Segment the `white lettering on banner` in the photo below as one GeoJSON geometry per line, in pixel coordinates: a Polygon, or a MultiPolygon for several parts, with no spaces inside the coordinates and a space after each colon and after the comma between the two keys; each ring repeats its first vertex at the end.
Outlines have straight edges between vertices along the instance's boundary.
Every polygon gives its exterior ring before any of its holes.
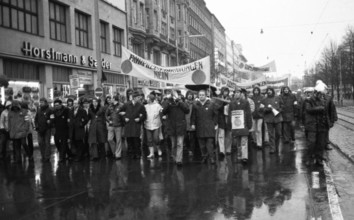
{"type": "Polygon", "coordinates": [[[232,129],[243,129],[245,128],[244,119],[244,111],[242,110],[234,110],[232,111],[231,112],[231,117],[232,129]]]}
{"type": "Polygon", "coordinates": [[[147,80],[155,80],[160,82],[182,84],[210,84],[210,60],[209,56],[205,58],[196,61],[185,65],[173,67],[164,67],[156,65],[147,60],[144,59],[133,53],[126,48],[122,46],[122,53],[123,51],[122,59],[123,61],[121,65],[122,72],[128,75],[136,77],[147,80]]]}

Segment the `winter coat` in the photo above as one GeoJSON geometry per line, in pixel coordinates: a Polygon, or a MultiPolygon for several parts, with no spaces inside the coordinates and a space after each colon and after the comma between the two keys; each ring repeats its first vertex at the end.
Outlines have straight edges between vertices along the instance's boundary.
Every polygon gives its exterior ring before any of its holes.
{"type": "Polygon", "coordinates": [[[331,96],[327,95],[325,95],[326,105],[328,109],[329,117],[329,126],[330,128],[333,127],[334,124],[338,119],[336,108],[335,103],[334,105],[333,98],[331,96]]]}
{"type": "Polygon", "coordinates": [[[61,109],[54,109],[54,118],[53,123],[55,130],[55,137],[59,139],[68,139],[69,135],[69,109],[63,106],[62,107],[61,109]]]}
{"type": "Polygon", "coordinates": [[[255,87],[253,90],[253,95],[252,99],[254,103],[255,107],[255,109],[253,113],[252,112],[253,119],[263,119],[264,115],[264,108],[260,108],[261,103],[264,98],[260,92],[260,91],[259,87],[255,87]],[[255,95],[254,91],[256,90],[257,89],[259,90],[259,94],[255,95]]]}
{"type": "Polygon", "coordinates": [[[193,106],[191,121],[191,124],[196,126],[196,134],[198,138],[214,138],[216,134],[215,127],[218,123],[218,106],[214,103],[213,103],[209,100],[207,100],[204,104],[204,105],[199,101],[196,102],[193,106]]]}
{"type": "Polygon", "coordinates": [[[296,108],[296,112],[295,117],[298,119],[296,120],[300,120],[301,122],[302,117],[302,113],[304,98],[301,96],[301,92],[298,92],[296,95],[296,99],[298,104],[297,104],[296,108]]]}
{"type": "Polygon", "coordinates": [[[125,103],[123,107],[122,108],[122,112],[125,112],[124,118],[130,120],[127,122],[125,122],[125,137],[140,137],[141,131],[141,127],[146,118],[146,111],[144,105],[138,102],[133,105],[133,101],[128,101],[130,102],[125,103]],[[141,119],[137,122],[135,121],[136,117],[137,118],[141,119]]]}
{"type": "MultiPolygon", "coordinates": [[[[186,100],[185,102],[187,105],[189,109],[189,110],[188,114],[185,114],[186,122],[186,127],[187,131],[191,131],[192,130],[191,127],[191,120],[192,110],[194,102],[193,100],[186,100]]],[[[187,94],[186,97],[188,97],[187,94]]]]}
{"type": "Polygon", "coordinates": [[[51,129],[51,114],[53,114],[53,112],[49,107],[47,104],[46,106],[40,107],[37,112],[35,118],[35,125],[37,132],[41,134],[45,133],[48,129],[51,129]]]}
{"type": "Polygon", "coordinates": [[[74,109],[71,109],[69,112],[70,123],[69,124],[69,138],[72,140],[83,140],[85,137],[85,125],[87,124],[88,120],[88,116],[86,112],[83,108],[79,107],[76,114],[74,109]]]}
{"type": "MultiPolygon", "coordinates": [[[[227,115],[225,115],[225,110],[228,111],[229,104],[225,102],[219,102],[219,101],[217,102],[218,108],[218,127],[224,129],[226,129],[226,119],[227,115]]],[[[224,91],[227,90],[227,91],[230,90],[226,87],[222,87],[221,89],[221,93],[220,98],[228,100],[230,100],[230,97],[227,95],[226,97],[222,96],[224,95],[224,91]]]]}
{"type": "Polygon", "coordinates": [[[283,104],[282,114],[283,120],[288,122],[290,121],[294,121],[297,108],[297,107],[298,106],[293,103],[297,102],[296,96],[292,94],[290,89],[289,87],[283,87],[282,89],[282,93],[280,96],[282,100],[283,104]],[[284,92],[284,89],[287,88],[289,89],[289,91],[286,95],[284,92]]]}
{"type": "Polygon", "coordinates": [[[252,127],[252,115],[249,102],[245,99],[233,99],[229,107],[229,115],[227,124],[228,124],[229,129],[231,129],[233,137],[234,136],[247,136],[249,133],[249,131],[252,127]],[[244,118],[243,117],[244,124],[244,128],[238,129],[236,129],[232,127],[233,119],[233,112],[237,111],[238,110],[242,110],[244,118]]]}
{"type": "Polygon", "coordinates": [[[107,140],[108,131],[107,130],[105,112],[106,112],[106,108],[101,106],[99,106],[95,109],[92,105],[89,110],[88,118],[90,121],[89,133],[88,142],[90,144],[96,144],[105,143],[107,140]]]}
{"type": "Polygon", "coordinates": [[[163,103],[163,107],[162,114],[167,116],[166,123],[165,131],[167,135],[172,136],[184,136],[186,132],[187,123],[186,120],[186,114],[190,113],[189,106],[181,100],[177,101],[173,101],[171,98],[163,103]]]}
{"type": "Polygon", "coordinates": [[[279,123],[283,121],[282,118],[282,114],[281,114],[283,106],[282,100],[279,96],[275,96],[275,92],[274,89],[270,88],[273,92],[273,94],[272,96],[268,96],[261,102],[264,106],[264,122],[269,123],[279,123]],[[276,116],[273,115],[272,108],[267,107],[270,105],[278,111],[279,111],[279,114],[276,116]]]}
{"type": "Polygon", "coordinates": [[[124,125],[124,118],[123,116],[118,113],[120,113],[123,106],[123,104],[121,103],[116,104],[118,105],[114,105],[112,104],[107,107],[106,114],[106,119],[109,123],[109,126],[116,127],[123,127],[124,125]]]}
{"type": "Polygon", "coordinates": [[[161,122],[160,114],[162,110],[162,109],[161,105],[157,102],[153,102],[155,103],[149,103],[145,105],[145,109],[147,114],[146,121],[145,119],[144,125],[145,129],[150,130],[155,130],[161,127],[162,123],[161,122]]]}
{"type": "Polygon", "coordinates": [[[26,138],[29,132],[30,128],[30,123],[29,119],[28,110],[22,109],[19,101],[15,100],[12,102],[12,106],[11,109],[8,114],[8,118],[9,134],[11,139],[17,139],[26,138]],[[16,107],[19,109],[15,110],[15,108],[16,107]]]}
{"type": "Polygon", "coordinates": [[[314,96],[305,101],[305,120],[304,127],[305,125],[305,130],[312,132],[327,132],[330,126],[330,110],[328,107],[326,97],[324,96],[320,98],[316,96],[314,96]]]}
{"type": "Polygon", "coordinates": [[[8,113],[9,113],[8,109],[5,109],[5,110],[1,112],[0,121],[0,130],[5,131],[7,131],[7,133],[9,129],[8,124],[8,113]]]}

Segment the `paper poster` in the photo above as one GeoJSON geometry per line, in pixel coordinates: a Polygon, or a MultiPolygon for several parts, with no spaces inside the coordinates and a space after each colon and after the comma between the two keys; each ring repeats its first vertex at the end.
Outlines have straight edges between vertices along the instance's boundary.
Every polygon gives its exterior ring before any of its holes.
{"type": "Polygon", "coordinates": [[[229,113],[228,114],[229,108],[229,104],[228,104],[224,106],[224,115],[228,115],[229,113]]]}
{"type": "Polygon", "coordinates": [[[231,117],[232,129],[243,129],[245,128],[244,119],[244,111],[242,110],[233,110],[231,113],[231,117]]]}

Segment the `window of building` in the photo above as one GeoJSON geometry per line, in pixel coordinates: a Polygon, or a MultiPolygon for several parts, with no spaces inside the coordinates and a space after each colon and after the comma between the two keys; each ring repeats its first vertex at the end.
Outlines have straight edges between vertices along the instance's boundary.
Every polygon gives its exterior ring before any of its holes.
{"type": "Polygon", "coordinates": [[[161,65],[161,60],[160,51],[156,50],[155,50],[153,52],[153,63],[157,65],[161,65]]]}
{"type": "Polygon", "coordinates": [[[178,10],[177,15],[177,20],[180,21],[181,21],[182,15],[182,9],[180,4],[177,5],[178,10]]]}
{"type": "Polygon", "coordinates": [[[109,49],[108,44],[108,24],[106,22],[100,21],[100,40],[101,52],[107,53],[109,52],[108,47],[109,49]]]}
{"type": "Polygon", "coordinates": [[[76,41],[76,45],[89,48],[89,45],[88,39],[89,37],[89,32],[88,28],[89,16],[78,11],[76,11],[75,14],[75,29],[76,41]]]}
{"type": "Polygon", "coordinates": [[[150,17],[150,12],[148,8],[145,9],[146,19],[146,26],[145,26],[147,31],[150,31],[150,26],[149,28],[150,24],[149,26],[150,21],[149,23],[150,17]]]}
{"type": "Polygon", "coordinates": [[[139,21],[141,26],[144,27],[144,6],[141,2],[139,8],[139,21]]]}
{"type": "Polygon", "coordinates": [[[20,0],[16,1],[2,0],[0,3],[0,26],[9,28],[29,33],[38,35],[38,0],[20,0]]]}
{"type": "Polygon", "coordinates": [[[136,0],[133,1],[133,5],[132,12],[133,12],[132,14],[133,18],[132,16],[133,22],[134,24],[138,24],[138,4],[136,0]]]}
{"type": "Polygon", "coordinates": [[[167,24],[164,22],[162,22],[161,27],[161,33],[166,36],[167,36],[167,24]]]}
{"type": "Polygon", "coordinates": [[[67,42],[66,19],[66,7],[51,1],[49,3],[50,24],[50,38],[56,40],[60,41],[67,42]]]}
{"type": "Polygon", "coordinates": [[[154,12],[154,25],[155,31],[158,31],[158,14],[156,10],[154,12]]]}
{"type": "Polygon", "coordinates": [[[114,37],[113,41],[114,51],[114,55],[121,57],[122,55],[122,46],[124,37],[124,30],[121,29],[116,27],[113,27],[113,33],[114,37]]]}
{"type": "Polygon", "coordinates": [[[144,44],[141,43],[141,44],[134,43],[132,46],[133,46],[133,52],[139,56],[143,58],[144,58],[144,44]]]}
{"type": "Polygon", "coordinates": [[[169,67],[169,63],[168,56],[169,58],[168,54],[162,53],[161,56],[161,66],[167,67],[168,65],[169,67]]]}
{"type": "Polygon", "coordinates": [[[170,28],[170,38],[173,40],[175,40],[175,29],[171,27],[170,28]]]}

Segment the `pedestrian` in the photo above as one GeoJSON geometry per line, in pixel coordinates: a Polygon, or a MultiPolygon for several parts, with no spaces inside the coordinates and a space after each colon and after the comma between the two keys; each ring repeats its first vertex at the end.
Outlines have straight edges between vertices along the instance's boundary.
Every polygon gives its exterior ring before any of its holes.
{"type": "Polygon", "coordinates": [[[66,106],[69,110],[73,109],[73,105],[74,101],[72,98],[68,98],[67,101],[67,106],[66,106]]]}
{"type": "Polygon", "coordinates": [[[146,118],[146,111],[140,100],[142,98],[139,92],[135,91],[131,96],[132,100],[125,103],[121,111],[126,113],[124,114],[125,126],[125,137],[127,138],[128,150],[128,154],[131,158],[136,159],[141,159],[141,142],[140,138],[141,134],[142,126],[143,123],[146,118]]]}
{"type": "Polygon", "coordinates": [[[40,149],[41,157],[42,162],[50,162],[51,150],[50,140],[51,136],[51,116],[53,113],[49,106],[46,98],[41,98],[40,101],[39,108],[36,114],[35,119],[35,129],[37,132],[38,144],[40,149]]]}
{"type": "Polygon", "coordinates": [[[107,140],[107,133],[106,118],[105,114],[106,110],[104,106],[101,106],[101,100],[96,98],[93,98],[90,106],[89,113],[89,118],[90,122],[88,142],[89,143],[90,159],[92,161],[96,161],[103,158],[105,155],[105,144],[107,140]]]}
{"type": "MultiPolygon", "coordinates": [[[[14,158],[14,162],[17,163],[21,163],[21,146],[23,147],[27,156],[27,158],[30,154],[26,140],[30,128],[30,124],[29,120],[28,111],[24,109],[23,110],[20,103],[18,100],[14,100],[13,102],[12,100],[12,105],[9,113],[8,114],[8,119],[9,135],[13,142],[14,158]]],[[[30,160],[34,158],[29,158],[30,160]]]]}
{"type": "Polygon", "coordinates": [[[280,96],[282,100],[283,105],[282,112],[281,111],[283,122],[282,120],[283,136],[284,142],[285,144],[289,144],[289,143],[293,145],[295,140],[295,119],[296,115],[295,114],[297,109],[298,103],[295,95],[293,94],[288,86],[284,86],[286,87],[282,87],[280,96]]]}
{"type": "Polygon", "coordinates": [[[199,100],[197,100],[193,106],[192,113],[192,117],[191,121],[192,129],[195,129],[202,155],[202,163],[209,161],[213,164],[215,163],[214,144],[216,136],[216,133],[218,129],[218,106],[210,100],[207,96],[207,92],[204,90],[200,90],[198,93],[199,100]]]}
{"type": "Polygon", "coordinates": [[[300,127],[302,124],[302,112],[303,100],[302,93],[301,89],[298,89],[296,95],[297,104],[296,107],[296,112],[295,116],[296,122],[297,125],[295,126],[300,127]]]}
{"type": "Polygon", "coordinates": [[[252,118],[253,126],[252,124],[253,134],[253,140],[255,140],[257,148],[258,149],[262,149],[263,140],[262,135],[262,130],[264,114],[264,108],[260,107],[263,106],[262,102],[264,98],[261,93],[261,91],[259,87],[255,87],[253,90],[253,95],[252,99],[255,105],[255,109],[253,113],[252,114],[252,118]]]}
{"type": "Polygon", "coordinates": [[[107,107],[106,114],[106,119],[108,122],[108,142],[113,155],[113,158],[117,160],[121,159],[122,153],[122,133],[124,124],[124,120],[123,116],[121,112],[123,105],[124,104],[120,102],[120,98],[119,95],[115,95],[113,99],[113,102],[107,107]]]}
{"type": "Polygon", "coordinates": [[[225,156],[225,154],[230,155],[231,153],[232,138],[231,131],[226,125],[226,123],[229,111],[228,112],[230,99],[229,94],[230,92],[228,87],[222,87],[221,90],[220,98],[226,101],[222,102],[219,102],[220,104],[218,111],[218,139],[219,149],[222,156],[225,156]]]}
{"type": "Polygon", "coordinates": [[[28,134],[26,138],[27,144],[29,151],[29,157],[32,158],[33,158],[34,147],[33,140],[33,132],[35,127],[34,123],[34,119],[36,112],[34,108],[33,108],[29,106],[33,106],[27,101],[22,101],[21,105],[22,109],[28,110],[27,111],[27,113],[29,117],[30,127],[28,134]]]}
{"type": "Polygon", "coordinates": [[[307,163],[308,165],[313,164],[319,165],[323,165],[324,158],[323,154],[325,147],[327,143],[327,133],[330,127],[330,120],[331,110],[328,106],[328,102],[327,97],[325,94],[325,83],[321,83],[315,86],[315,90],[313,96],[308,99],[305,103],[305,128],[307,132],[307,136],[306,140],[309,153],[309,160],[307,163]]]}
{"type": "Polygon", "coordinates": [[[263,103],[262,107],[264,107],[264,121],[266,125],[268,132],[269,137],[270,153],[272,154],[278,151],[279,149],[280,140],[282,124],[281,125],[282,120],[282,116],[281,112],[283,107],[282,99],[278,96],[277,97],[274,90],[271,86],[266,89],[267,97],[263,100],[262,105],[263,103]]]}
{"type": "Polygon", "coordinates": [[[188,91],[187,90],[185,103],[186,103],[189,109],[189,110],[188,114],[185,114],[186,120],[186,129],[187,133],[186,134],[185,143],[190,155],[192,155],[194,160],[200,160],[201,158],[200,150],[198,144],[195,130],[191,129],[191,118],[194,101],[194,95],[192,91],[188,91]]]}
{"type": "Polygon", "coordinates": [[[59,153],[59,162],[64,162],[67,158],[67,156],[71,158],[73,155],[69,151],[68,147],[69,129],[68,122],[69,124],[69,110],[67,107],[63,106],[62,102],[59,98],[54,101],[54,114],[53,125],[55,129],[54,139],[55,143],[56,146],[59,153]]]}
{"type": "Polygon", "coordinates": [[[7,157],[7,145],[9,141],[9,133],[8,116],[12,103],[10,100],[6,100],[8,101],[5,101],[5,109],[1,112],[0,121],[0,159],[6,159],[7,157]]]}
{"type": "MultiPolygon", "coordinates": [[[[88,142],[89,132],[90,123],[90,119],[88,118],[88,122],[86,124],[84,128],[85,130],[84,145],[83,154],[83,158],[90,158],[89,147],[90,146],[88,142]]],[[[90,102],[89,99],[85,98],[81,99],[83,108],[86,112],[87,116],[89,117],[90,102]]]]}
{"type": "Polygon", "coordinates": [[[238,150],[237,149],[239,159],[244,163],[248,163],[248,138],[249,132],[252,128],[252,114],[250,104],[247,99],[247,91],[241,88],[235,90],[235,94],[234,98],[231,102],[229,108],[229,125],[231,125],[232,135],[238,150]]]}
{"type": "Polygon", "coordinates": [[[87,112],[82,108],[84,107],[80,106],[78,100],[74,100],[73,103],[73,107],[69,112],[69,138],[72,149],[75,149],[75,157],[74,161],[77,162],[82,160],[83,158],[84,150],[85,128],[86,125],[88,121],[88,117],[87,112]]]}
{"type": "Polygon", "coordinates": [[[145,106],[146,111],[147,115],[144,125],[146,132],[147,141],[149,148],[149,150],[150,154],[146,157],[150,159],[154,158],[155,152],[157,152],[158,156],[162,156],[162,152],[160,148],[159,141],[159,130],[162,124],[161,121],[160,115],[162,112],[162,108],[155,98],[156,98],[154,94],[150,94],[148,97],[148,102],[145,106]]]}
{"type": "Polygon", "coordinates": [[[165,130],[167,135],[170,137],[171,145],[171,156],[174,160],[178,166],[182,166],[183,162],[183,147],[184,137],[186,133],[186,127],[187,125],[185,116],[189,113],[189,109],[187,104],[182,101],[184,100],[177,98],[179,97],[171,93],[166,94],[166,99],[163,105],[163,112],[162,110],[163,115],[166,115],[166,126],[165,130]]]}

